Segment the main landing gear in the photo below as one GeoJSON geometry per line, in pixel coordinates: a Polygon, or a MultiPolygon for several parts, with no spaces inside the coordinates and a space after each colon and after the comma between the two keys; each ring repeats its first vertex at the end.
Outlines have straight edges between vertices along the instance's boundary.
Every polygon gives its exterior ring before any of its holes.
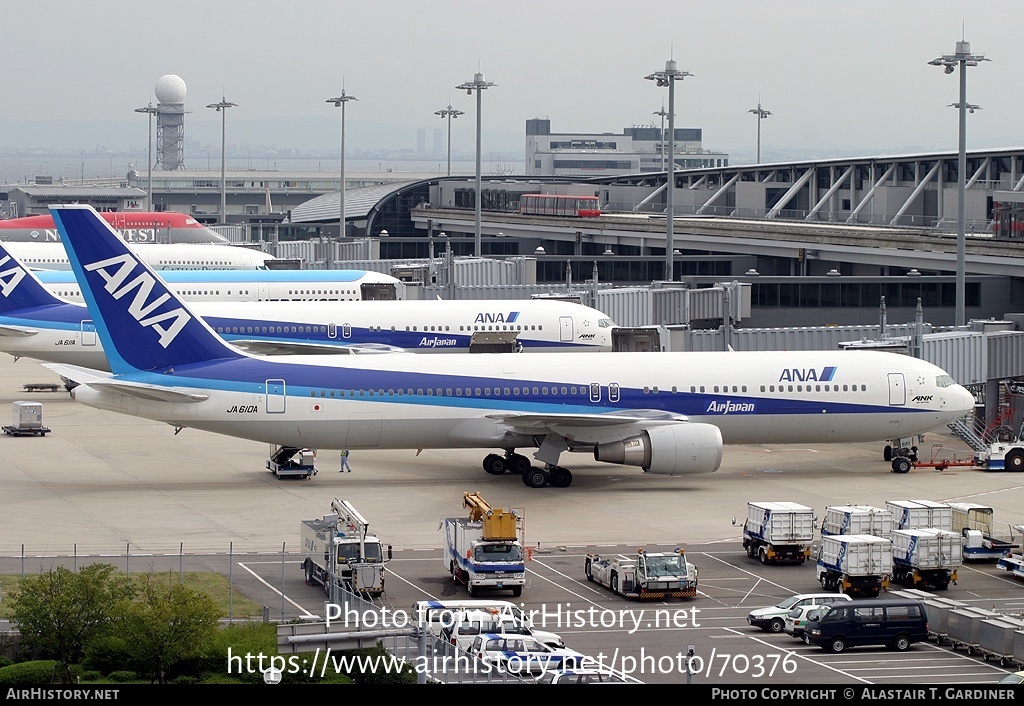
{"type": "Polygon", "coordinates": [[[535,468],[528,457],[508,449],[504,456],[497,454],[488,454],[483,461],[483,469],[490,475],[501,475],[507,472],[521,475],[524,484],[530,487],[539,488],[547,486],[562,488],[570,486],[573,480],[571,472],[563,467],[546,464],[544,468],[535,468]]]}
{"type": "Polygon", "coordinates": [[[572,480],[572,474],[568,469],[558,466],[549,466],[542,468],[532,468],[522,474],[522,479],[524,484],[530,487],[539,488],[549,485],[553,487],[563,488],[571,486],[572,480]]]}
{"type": "Polygon", "coordinates": [[[487,455],[483,461],[483,467],[486,472],[493,475],[501,475],[507,472],[518,474],[524,473],[531,468],[531,462],[529,458],[510,449],[506,451],[505,457],[494,453],[487,455]]]}

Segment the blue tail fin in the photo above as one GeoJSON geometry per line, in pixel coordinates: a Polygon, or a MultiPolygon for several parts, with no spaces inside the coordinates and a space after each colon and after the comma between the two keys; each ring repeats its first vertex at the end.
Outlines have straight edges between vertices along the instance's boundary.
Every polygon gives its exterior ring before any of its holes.
{"type": "Polygon", "coordinates": [[[55,296],[45,288],[35,275],[7,250],[0,241],[0,313],[68,303],[55,296]]]}
{"type": "Polygon", "coordinates": [[[138,258],[92,207],[84,205],[68,205],[51,208],[81,290],[96,325],[112,371],[117,375],[136,370],[164,372],[172,368],[219,359],[241,357],[240,353],[221,339],[172,292],[148,265],[138,258]]]}

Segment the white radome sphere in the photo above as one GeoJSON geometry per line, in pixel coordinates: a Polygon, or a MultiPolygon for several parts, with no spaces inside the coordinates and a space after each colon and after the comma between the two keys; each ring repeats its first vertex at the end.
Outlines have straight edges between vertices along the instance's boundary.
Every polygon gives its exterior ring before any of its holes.
{"type": "Polygon", "coordinates": [[[179,76],[172,74],[168,74],[159,78],[155,86],[155,94],[158,102],[162,103],[179,104],[184,103],[186,92],[186,87],[185,83],[179,76]]]}

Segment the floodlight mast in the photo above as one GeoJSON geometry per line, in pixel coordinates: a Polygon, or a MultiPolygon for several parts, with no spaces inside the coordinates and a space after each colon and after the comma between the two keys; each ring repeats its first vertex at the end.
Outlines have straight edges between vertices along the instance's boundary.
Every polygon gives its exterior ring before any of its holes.
{"type": "Polygon", "coordinates": [[[346,177],[345,166],[345,118],[346,114],[345,107],[348,101],[358,100],[356,97],[346,94],[344,87],[340,96],[333,98],[329,98],[325,102],[334,104],[334,107],[341,107],[341,139],[340,172],[339,215],[339,240],[345,237],[346,233],[346,215],[345,194],[346,186],[345,181],[346,177]]]}
{"type": "Polygon", "coordinates": [[[956,51],[952,54],[946,54],[929,62],[929,65],[944,67],[944,74],[951,74],[959,67],[959,102],[952,104],[959,110],[958,169],[957,256],[955,325],[962,328],[966,323],[966,158],[966,115],[968,108],[972,114],[978,107],[969,105],[966,99],[966,66],[978,66],[981,61],[991,61],[983,55],[971,53],[969,42],[961,40],[956,43],[956,51]]]}
{"type": "Polygon", "coordinates": [[[469,96],[476,90],[476,167],[475,171],[476,179],[475,187],[476,191],[475,198],[475,227],[474,254],[478,257],[482,255],[481,197],[482,193],[481,160],[481,119],[482,91],[497,84],[485,81],[483,73],[475,73],[473,81],[460,84],[455,88],[466,91],[469,96]]]}
{"type": "Polygon", "coordinates": [[[226,101],[222,94],[222,101],[205,106],[222,113],[221,185],[220,204],[220,222],[225,224],[227,223],[226,212],[226,156],[225,152],[226,144],[226,112],[229,107],[237,107],[237,104],[226,101]]]}
{"type": "Polygon", "coordinates": [[[646,76],[645,80],[655,80],[658,87],[668,87],[669,103],[668,108],[669,132],[667,186],[667,192],[665,260],[665,281],[674,281],[674,258],[673,254],[674,220],[675,157],[674,150],[675,126],[675,111],[674,106],[675,94],[674,83],[693,74],[689,72],[678,70],[676,61],[668,60],[664,71],[655,72],[646,76]]]}
{"type": "Polygon", "coordinates": [[[465,112],[455,109],[449,104],[446,108],[435,112],[435,114],[443,118],[447,118],[447,176],[451,176],[451,120],[464,114],[465,112]]]}

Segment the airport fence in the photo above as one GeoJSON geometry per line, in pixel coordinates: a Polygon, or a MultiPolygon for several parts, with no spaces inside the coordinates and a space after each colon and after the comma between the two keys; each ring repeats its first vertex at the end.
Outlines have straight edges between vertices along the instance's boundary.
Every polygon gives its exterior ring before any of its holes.
{"type": "Polygon", "coordinates": [[[46,573],[59,567],[74,571],[91,564],[110,564],[126,575],[151,573],[166,576],[169,580],[198,582],[202,574],[214,579],[201,581],[205,588],[221,605],[229,622],[259,620],[272,621],[309,620],[324,614],[325,596],[322,587],[318,590],[305,585],[305,575],[302,567],[303,555],[295,548],[284,545],[277,551],[238,551],[230,544],[220,551],[203,548],[190,549],[183,543],[167,552],[141,551],[128,543],[120,548],[84,547],[74,544],[64,547],[52,544],[42,547],[25,544],[15,547],[0,545],[0,602],[27,576],[46,573]]]}
{"type": "MultiPolygon", "coordinates": [[[[373,630],[384,625],[385,616],[413,615],[412,605],[396,605],[386,594],[379,598],[369,599],[345,590],[337,591],[330,604],[321,585],[306,585],[302,553],[285,545],[276,551],[235,551],[231,543],[223,551],[191,550],[182,542],[176,550],[164,552],[142,552],[128,544],[119,549],[91,547],[87,550],[75,544],[65,547],[41,547],[25,544],[14,547],[0,545],[0,642],[9,650],[17,642],[16,633],[4,609],[23,578],[46,573],[60,567],[75,571],[92,564],[110,564],[125,575],[158,574],[168,580],[199,584],[223,607],[226,623],[261,621],[267,623],[317,623],[325,621],[331,608],[331,633],[373,630]]],[[[377,642],[400,664],[423,670],[428,681],[438,683],[522,683],[530,679],[497,670],[429,634],[424,647],[414,635],[395,635],[380,636],[377,642]]],[[[324,668],[337,668],[344,659],[340,656],[324,668]]]]}

